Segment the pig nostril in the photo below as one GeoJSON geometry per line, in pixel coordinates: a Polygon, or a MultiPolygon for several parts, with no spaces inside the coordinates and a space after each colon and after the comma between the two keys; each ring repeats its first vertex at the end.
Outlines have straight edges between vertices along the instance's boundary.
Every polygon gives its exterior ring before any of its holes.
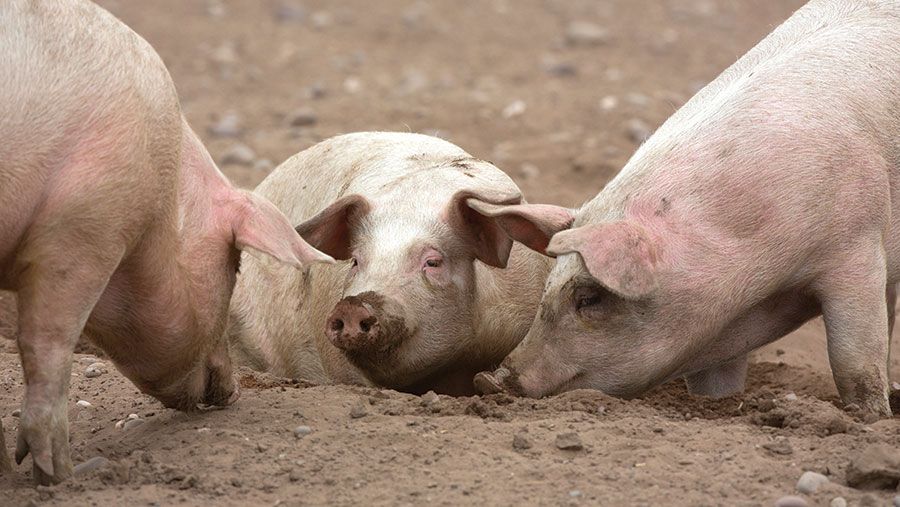
{"type": "Polygon", "coordinates": [[[344,328],[344,324],[342,320],[338,319],[334,319],[331,323],[331,326],[330,326],[333,331],[339,332],[344,328]]]}
{"type": "Polygon", "coordinates": [[[360,326],[361,330],[365,333],[369,333],[370,327],[369,322],[366,321],[368,320],[362,320],[364,321],[360,321],[360,326]]]}

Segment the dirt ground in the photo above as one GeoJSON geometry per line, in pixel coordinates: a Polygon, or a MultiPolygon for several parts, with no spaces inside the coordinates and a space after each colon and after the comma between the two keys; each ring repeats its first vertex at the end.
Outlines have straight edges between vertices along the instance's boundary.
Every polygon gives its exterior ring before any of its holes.
{"type": "MultiPolygon", "coordinates": [[[[140,393],[111,367],[97,378],[83,375],[92,357],[76,355],[70,394],[71,440],[75,464],[100,456],[110,463],[56,487],[32,487],[30,459],[0,480],[4,505],[769,505],[785,495],[799,495],[811,505],[828,505],[838,496],[852,505],[891,506],[897,482],[879,490],[848,487],[848,469],[879,459],[871,446],[884,445],[900,461],[900,416],[878,422],[840,404],[830,375],[821,319],[755,354],[745,393],[718,400],[687,396],[682,382],[673,382],[638,400],[622,401],[585,389],[537,401],[500,395],[462,398],[415,396],[387,390],[290,382],[242,370],[243,397],[234,407],[188,415],[170,410],[140,393]],[[831,480],[812,494],[800,494],[794,487],[804,471],[817,471],[831,480]],[[131,413],[144,422],[122,426],[131,413]]],[[[240,186],[253,187],[280,161],[328,136],[359,130],[413,131],[441,136],[508,171],[531,201],[576,206],[595,195],[625,162],[641,140],[690,97],[803,3],[796,0],[713,1],[475,0],[432,2],[411,0],[147,1],[105,0],[101,2],[152,43],[168,65],[181,96],[186,115],[229,177],[240,186]]],[[[0,292],[0,413],[10,449],[13,445],[24,384],[15,350],[14,298],[0,292]]],[[[892,380],[900,381],[900,339],[893,340],[892,380]]],[[[900,413],[900,392],[895,392],[894,413],[900,413]]]]}

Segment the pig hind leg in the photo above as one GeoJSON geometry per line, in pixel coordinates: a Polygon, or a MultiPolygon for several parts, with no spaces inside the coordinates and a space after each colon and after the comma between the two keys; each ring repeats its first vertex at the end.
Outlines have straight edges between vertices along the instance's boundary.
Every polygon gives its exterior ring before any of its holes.
{"type": "Polygon", "coordinates": [[[114,216],[98,216],[87,201],[75,202],[61,202],[50,212],[38,216],[32,225],[16,260],[16,289],[18,293],[19,329],[17,342],[22,363],[26,387],[15,455],[18,464],[31,452],[35,482],[46,484],[62,481],[72,475],[73,470],[69,452],[67,401],[73,350],[90,314],[125,252],[122,229],[114,216]]]}
{"type": "Polygon", "coordinates": [[[888,332],[893,321],[888,312],[894,307],[885,300],[891,299],[892,289],[886,285],[886,263],[884,251],[880,244],[870,243],[844,256],[845,262],[833,270],[823,275],[816,285],[820,300],[827,333],[828,353],[834,379],[842,400],[846,404],[856,404],[865,410],[887,416],[891,414],[888,399],[888,383],[887,370],[890,338],[888,332]]]}

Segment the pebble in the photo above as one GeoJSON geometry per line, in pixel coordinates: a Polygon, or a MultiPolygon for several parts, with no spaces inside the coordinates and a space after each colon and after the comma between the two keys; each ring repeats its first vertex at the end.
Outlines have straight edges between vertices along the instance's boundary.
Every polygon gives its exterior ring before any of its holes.
{"type": "Polygon", "coordinates": [[[775,501],[775,507],[808,507],[808,503],[803,498],[795,496],[785,496],[775,501]]]}
{"type": "Polygon", "coordinates": [[[78,360],[78,362],[82,363],[87,365],[99,362],[97,358],[88,356],[89,357],[83,357],[78,360]]]}
{"type": "Polygon", "coordinates": [[[241,118],[239,114],[233,111],[224,113],[217,122],[207,127],[207,130],[211,135],[221,137],[235,137],[241,134],[241,118]]]}
{"type": "Polygon", "coordinates": [[[565,40],[570,45],[579,45],[588,46],[604,44],[610,40],[610,35],[609,31],[593,23],[585,21],[574,21],[567,26],[565,34],[565,40]]]}
{"type": "Polygon", "coordinates": [[[368,414],[368,410],[365,402],[362,400],[352,407],[349,414],[352,419],[356,419],[364,417],[368,414]]]}
{"type": "Polygon", "coordinates": [[[830,481],[826,476],[812,471],[805,471],[800,477],[796,485],[797,491],[804,494],[811,494],[817,491],[821,485],[830,481]]]}
{"type": "Polygon", "coordinates": [[[87,460],[75,466],[74,471],[75,475],[82,475],[107,466],[110,462],[107,458],[99,456],[87,460]]]}
{"type": "Polygon", "coordinates": [[[295,438],[301,438],[313,432],[309,426],[302,425],[296,427],[293,431],[295,438]]]}
{"type": "Polygon", "coordinates": [[[294,111],[287,116],[288,124],[293,127],[309,126],[316,124],[318,119],[315,112],[308,108],[301,108],[294,111]]]}
{"type": "Polygon", "coordinates": [[[632,118],[626,124],[626,131],[628,136],[634,143],[639,144],[647,140],[651,134],[651,130],[648,124],[642,120],[637,118],[632,118]]]}
{"type": "Polygon", "coordinates": [[[530,449],[533,445],[531,441],[523,434],[519,432],[519,434],[514,435],[512,445],[515,450],[525,450],[530,449]]]}
{"type": "Polygon", "coordinates": [[[21,416],[21,409],[16,409],[12,411],[11,416],[17,418],[21,416]]]}
{"type": "Polygon", "coordinates": [[[430,406],[435,404],[441,401],[439,397],[434,391],[430,390],[421,396],[421,402],[423,406],[430,406]]]}
{"type": "Polygon", "coordinates": [[[618,105],[619,101],[617,97],[613,95],[607,95],[602,98],[600,102],[600,106],[604,111],[608,111],[614,109],[618,105]]]}
{"type": "Polygon", "coordinates": [[[571,62],[558,60],[554,58],[544,58],[541,65],[544,70],[551,75],[561,77],[573,76],[577,74],[578,70],[575,64],[571,62]]]}
{"type": "Polygon", "coordinates": [[[892,382],[892,384],[891,385],[893,390],[900,390],[900,382],[892,382]]]}
{"type": "Polygon", "coordinates": [[[304,20],[306,16],[306,10],[300,5],[294,2],[281,2],[275,7],[273,15],[278,22],[296,22],[304,20]]]}
{"type": "Polygon", "coordinates": [[[790,393],[784,396],[785,400],[791,401],[795,401],[798,399],[797,395],[793,393],[790,393]]]}
{"type": "Polygon", "coordinates": [[[255,159],[255,152],[248,146],[242,143],[238,143],[229,148],[223,155],[219,162],[224,165],[235,164],[245,166],[251,165],[255,159]]]}
{"type": "Polygon", "coordinates": [[[98,377],[104,373],[105,367],[104,363],[99,362],[95,362],[87,366],[83,375],[88,378],[94,378],[98,377]]]}
{"type": "Polygon", "coordinates": [[[345,92],[352,94],[356,94],[362,90],[362,83],[359,78],[354,76],[350,76],[345,79],[343,83],[343,88],[345,92]]]}
{"type": "Polygon", "coordinates": [[[896,447],[883,443],[877,443],[869,446],[851,459],[846,471],[847,486],[860,489],[880,489],[895,488],[900,480],[900,453],[896,447]]]}
{"type": "Polygon", "coordinates": [[[900,495],[898,495],[893,498],[893,502],[892,502],[894,507],[900,507],[900,495]]]}
{"type": "Polygon", "coordinates": [[[87,408],[93,406],[88,401],[82,400],[80,400],[76,402],[76,405],[80,407],[87,408]]]}
{"type": "Polygon", "coordinates": [[[525,103],[521,100],[515,100],[509,104],[503,109],[502,113],[502,117],[506,119],[512,118],[520,115],[524,113],[526,109],[525,103]]]}
{"type": "Polygon", "coordinates": [[[131,419],[124,423],[123,428],[123,429],[128,430],[132,429],[143,424],[144,424],[145,420],[138,418],[134,419],[131,419]]]}
{"type": "Polygon", "coordinates": [[[579,450],[583,449],[583,445],[579,435],[573,432],[568,433],[562,433],[557,435],[555,441],[556,447],[562,450],[579,450]]]}
{"type": "Polygon", "coordinates": [[[829,505],[831,507],[847,507],[847,501],[842,497],[836,497],[831,500],[831,501],[829,505]]]}
{"type": "Polygon", "coordinates": [[[321,82],[317,82],[312,85],[303,89],[300,94],[301,98],[308,100],[313,100],[322,98],[326,96],[327,92],[327,88],[325,84],[321,82]]]}
{"type": "Polygon", "coordinates": [[[569,492],[569,496],[572,498],[578,498],[582,496],[582,494],[580,491],[576,490],[573,490],[569,492]]]}

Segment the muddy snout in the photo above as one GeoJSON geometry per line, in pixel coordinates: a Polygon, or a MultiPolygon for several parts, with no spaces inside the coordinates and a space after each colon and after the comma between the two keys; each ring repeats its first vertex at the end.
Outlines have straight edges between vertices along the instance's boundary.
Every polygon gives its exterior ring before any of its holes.
{"type": "Polygon", "coordinates": [[[394,345],[398,338],[391,333],[385,332],[383,309],[380,298],[372,293],[364,293],[358,296],[348,296],[341,300],[335,307],[327,321],[326,328],[326,334],[331,343],[336,347],[348,352],[364,352],[369,351],[384,352],[394,345]]]}
{"type": "Polygon", "coordinates": [[[473,380],[474,387],[477,393],[484,395],[495,394],[503,392],[507,392],[514,394],[521,395],[521,388],[518,386],[517,377],[511,370],[506,367],[501,366],[492,372],[486,371],[480,372],[476,374],[473,380]]]}

